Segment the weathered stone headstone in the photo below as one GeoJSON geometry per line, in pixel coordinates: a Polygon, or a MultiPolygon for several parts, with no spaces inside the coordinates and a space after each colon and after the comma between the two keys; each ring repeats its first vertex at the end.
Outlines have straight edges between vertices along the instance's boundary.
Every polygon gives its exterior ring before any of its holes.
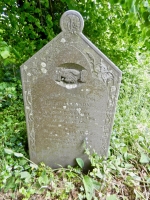
{"type": "Polygon", "coordinates": [[[69,10],[63,14],[60,21],[62,32],[21,66],[21,71],[26,118],[30,159],[36,163],[43,162],[52,167],[58,167],[57,163],[63,166],[74,165],[75,158],[79,157],[83,159],[86,165],[88,162],[87,156],[84,153],[83,143],[85,142],[89,148],[94,149],[100,156],[106,156],[108,150],[116,105],[121,77],[121,71],[99,50],[82,34],[84,24],[82,16],[76,11],[69,10]]]}

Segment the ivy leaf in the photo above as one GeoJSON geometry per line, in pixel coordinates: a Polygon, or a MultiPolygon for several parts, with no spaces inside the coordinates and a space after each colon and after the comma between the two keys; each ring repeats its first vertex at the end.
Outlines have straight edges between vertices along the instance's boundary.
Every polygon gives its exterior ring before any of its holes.
{"type": "Polygon", "coordinates": [[[23,166],[26,164],[27,164],[27,160],[21,159],[19,162],[20,165],[23,166]]]}
{"type": "Polygon", "coordinates": [[[76,158],[76,161],[80,167],[81,168],[85,167],[84,166],[84,161],[80,158],[76,158]]]}
{"type": "Polygon", "coordinates": [[[13,154],[14,152],[10,149],[5,148],[5,150],[4,148],[5,153],[9,154],[13,154]]]}
{"type": "Polygon", "coordinates": [[[39,177],[38,181],[41,186],[44,184],[45,185],[46,185],[50,182],[49,181],[48,177],[44,171],[40,177],[39,177]]]}
{"type": "Polygon", "coordinates": [[[14,152],[14,155],[17,157],[23,157],[23,154],[21,153],[14,152]]]}
{"type": "Polygon", "coordinates": [[[49,180],[46,174],[42,175],[42,176],[44,184],[48,184],[49,182],[49,180]]]}
{"type": "Polygon", "coordinates": [[[31,175],[28,173],[30,172],[24,171],[22,172],[21,173],[21,179],[30,179],[31,175]]]}
{"type": "Polygon", "coordinates": [[[149,163],[150,159],[146,154],[142,153],[141,154],[140,163],[144,163],[142,164],[146,163],[144,164],[149,163]]]}

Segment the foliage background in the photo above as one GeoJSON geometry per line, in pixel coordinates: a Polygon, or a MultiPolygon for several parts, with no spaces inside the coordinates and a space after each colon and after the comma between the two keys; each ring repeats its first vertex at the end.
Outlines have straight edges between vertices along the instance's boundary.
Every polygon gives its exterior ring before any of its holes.
{"type": "Polygon", "coordinates": [[[150,199],[150,125],[149,121],[150,107],[150,65],[149,61],[150,57],[150,2],[147,0],[110,0],[109,2],[104,0],[54,0],[4,0],[0,2],[0,107],[1,111],[0,120],[2,122],[0,126],[0,189],[0,195],[4,199],[63,199],[105,199],[109,200],[118,199],[150,199]],[[51,169],[42,164],[38,166],[28,160],[28,151],[25,122],[19,66],[24,62],[60,32],[59,19],[65,10],[72,9],[79,11],[82,15],[85,22],[84,34],[105,54],[123,71],[123,77],[115,121],[110,146],[108,159],[102,159],[93,152],[92,156],[86,148],[86,152],[89,156],[93,168],[85,175],[82,171],[83,163],[79,158],[77,161],[77,167],[73,168],[61,169],[57,171],[51,169]]]}

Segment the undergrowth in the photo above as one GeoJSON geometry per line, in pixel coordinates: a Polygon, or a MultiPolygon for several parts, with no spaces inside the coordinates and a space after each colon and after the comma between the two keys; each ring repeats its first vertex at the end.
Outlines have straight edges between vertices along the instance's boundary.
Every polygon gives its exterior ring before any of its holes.
{"type": "Polygon", "coordinates": [[[0,189],[0,199],[34,200],[35,199],[56,200],[54,199],[66,200],[85,199],[89,200],[93,199],[108,200],[115,200],[119,199],[126,200],[150,200],[150,128],[149,119],[150,109],[149,98],[150,90],[149,86],[150,82],[149,66],[141,57],[139,66],[135,66],[131,65],[126,67],[122,66],[123,70],[123,77],[113,130],[109,151],[108,158],[102,158],[94,152],[90,152],[88,148],[85,148],[85,152],[88,156],[92,167],[86,174],[83,170],[84,163],[81,158],[76,158],[77,166],[75,167],[68,166],[67,168],[52,169],[43,163],[37,165],[29,161],[26,129],[23,104],[20,78],[5,81],[0,84],[1,104],[1,113],[0,118],[1,122],[0,129],[0,189]]]}

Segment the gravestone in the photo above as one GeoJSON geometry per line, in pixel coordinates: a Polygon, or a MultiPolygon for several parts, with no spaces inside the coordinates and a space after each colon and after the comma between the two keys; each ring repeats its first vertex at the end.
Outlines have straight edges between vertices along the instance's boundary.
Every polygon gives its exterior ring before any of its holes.
{"type": "Polygon", "coordinates": [[[62,32],[28,60],[21,66],[21,71],[23,90],[27,129],[30,158],[35,163],[43,162],[53,168],[58,167],[57,163],[63,166],[75,165],[75,158],[79,157],[83,159],[86,165],[88,165],[88,159],[84,152],[84,142],[87,147],[95,150],[100,156],[107,156],[115,111],[121,77],[121,71],[97,48],[82,34],[84,23],[82,16],[76,11],[71,10],[64,13],[60,20],[60,24],[62,32]]]}

